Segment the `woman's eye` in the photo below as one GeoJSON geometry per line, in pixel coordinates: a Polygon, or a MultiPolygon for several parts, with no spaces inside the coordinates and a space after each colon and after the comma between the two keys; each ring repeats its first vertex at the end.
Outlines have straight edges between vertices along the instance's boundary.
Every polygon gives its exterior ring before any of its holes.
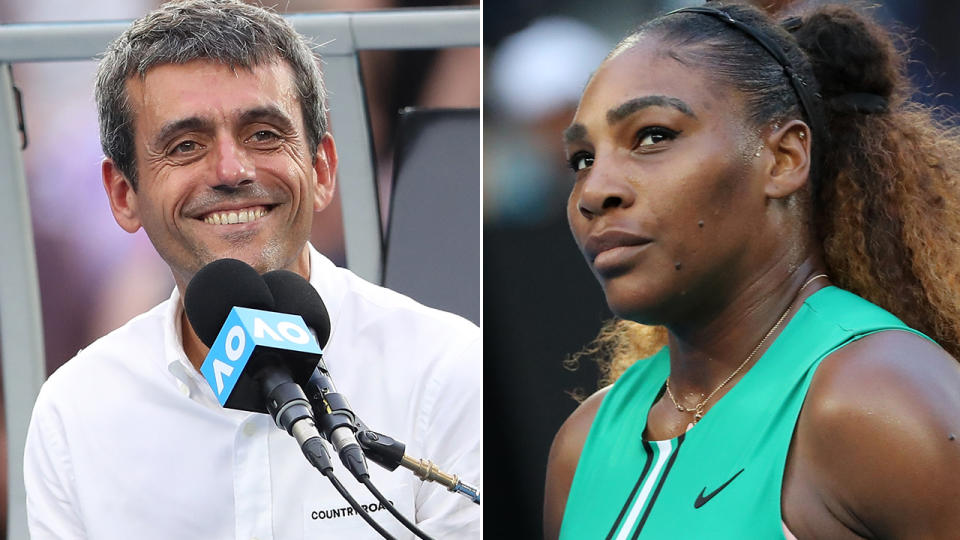
{"type": "Polygon", "coordinates": [[[678,132],[662,127],[651,127],[641,129],[637,135],[637,147],[642,148],[649,147],[676,138],[678,132]]]}
{"type": "Polygon", "coordinates": [[[586,152],[579,152],[570,157],[569,164],[571,168],[574,172],[578,172],[593,165],[594,157],[586,152]]]}

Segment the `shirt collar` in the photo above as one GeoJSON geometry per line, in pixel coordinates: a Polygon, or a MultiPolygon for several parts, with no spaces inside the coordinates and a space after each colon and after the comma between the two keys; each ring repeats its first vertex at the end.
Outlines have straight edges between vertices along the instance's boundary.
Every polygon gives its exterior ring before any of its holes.
{"type": "Polygon", "coordinates": [[[337,323],[347,288],[347,284],[343,282],[341,272],[345,272],[318,251],[311,245],[309,245],[310,255],[310,283],[318,292],[330,317],[330,334],[329,343],[336,334],[337,323]]]}
{"type": "Polygon", "coordinates": [[[216,401],[215,397],[200,373],[191,364],[184,350],[180,321],[183,311],[180,292],[174,287],[163,314],[163,344],[164,352],[163,357],[168,372],[172,375],[179,390],[186,396],[199,401],[216,401]]]}

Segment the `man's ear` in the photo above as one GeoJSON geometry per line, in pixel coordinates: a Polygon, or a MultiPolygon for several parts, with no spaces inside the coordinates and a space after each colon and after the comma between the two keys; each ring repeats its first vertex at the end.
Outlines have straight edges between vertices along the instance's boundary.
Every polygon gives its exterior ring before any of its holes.
{"type": "Polygon", "coordinates": [[[338,159],[334,139],[330,133],[325,133],[318,144],[316,158],[314,164],[314,170],[316,174],[316,182],[314,198],[314,211],[319,212],[328,206],[333,199],[335,190],[338,159]]]}
{"type": "Polygon", "coordinates": [[[135,233],[142,225],[139,216],[137,194],[130,182],[111,159],[105,158],[102,163],[101,169],[103,184],[115,219],[119,226],[129,233],[135,233]]]}
{"type": "Polygon", "coordinates": [[[768,178],[765,188],[765,194],[771,198],[784,198],[800,190],[807,184],[810,172],[811,154],[811,131],[805,123],[799,120],[792,120],[770,134],[767,139],[766,146],[772,152],[773,160],[769,161],[767,170],[768,178]]]}

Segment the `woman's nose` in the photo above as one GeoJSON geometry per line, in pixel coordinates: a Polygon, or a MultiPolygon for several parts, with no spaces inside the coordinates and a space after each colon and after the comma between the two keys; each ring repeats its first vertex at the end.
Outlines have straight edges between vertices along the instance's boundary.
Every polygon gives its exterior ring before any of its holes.
{"type": "Polygon", "coordinates": [[[590,219],[616,208],[627,208],[635,202],[636,196],[634,187],[623,172],[614,167],[605,166],[597,159],[585,178],[580,179],[581,187],[577,204],[578,209],[583,217],[590,219]]]}

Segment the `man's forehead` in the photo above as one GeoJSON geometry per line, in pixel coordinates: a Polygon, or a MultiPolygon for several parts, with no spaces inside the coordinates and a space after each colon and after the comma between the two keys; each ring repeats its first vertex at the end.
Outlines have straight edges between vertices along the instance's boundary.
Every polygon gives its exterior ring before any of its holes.
{"type": "MultiPolygon", "coordinates": [[[[188,77],[201,79],[206,78],[219,78],[228,83],[231,78],[239,82],[244,81],[248,83],[256,81],[260,83],[275,83],[282,86],[295,84],[293,70],[289,63],[279,58],[273,60],[250,65],[230,64],[210,59],[197,59],[181,63],[162,63],[149,67],[143,73],[137,72],[126,78],[127,86],[136,85],[143,87],[160,82],[165,82],[170,78],[188,77]]],[[[209,92],[215,92],[218,88],[205,88],[209,92]]]]}
{"type": "Polygon", "coordinates": [[[298,105],[299,96],[294,79],[292,68],[285,62],[277,61],[258,64],[250,67],[234,66],[211,60],[194,60],[186,63],[166,63],[151,67],[141,76],[137,74],[127,78],[125,83],[127,96],[134,114],[158,114],[162,116],[179,111],[190,112],[217,111],[221,113],[240,113],[252,107],[269,106],[291,109],[298,105]]]}

